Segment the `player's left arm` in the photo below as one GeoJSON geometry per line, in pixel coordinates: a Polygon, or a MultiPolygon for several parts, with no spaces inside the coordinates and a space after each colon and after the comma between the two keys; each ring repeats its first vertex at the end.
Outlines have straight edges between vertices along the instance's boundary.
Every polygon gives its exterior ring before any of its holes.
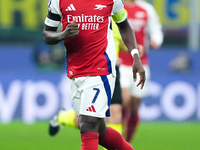
{"type": "Polygon", "coordinates": [[[123,22],[119,23],[117,23],[120,33],[125,44],[129,51],[132,55],[134,59],[133,68],[133,77],[135,82],[136,80],[136,73],[138,72],[140,76],[140,80],[137,86],[141,85],[141,88],[143,88],[146,77],[145,76],[145,71],[141,62],[140,57],[138,52],[135,53],[134,51],[138,51],[137,44],[134,32],[130,26],[127,19],[126,18],[123,22]]]}
{"type": "Polygon", "coordinates": [[[113,19],[116,23],[119,29],[119,31],[124,42],[129,51],[132,55],[134,59],[133,67],[133,77],[135,82],[136,80],[136,73],[138,72],[140,76],[140,80],[137,86],[141,85],[141,90],[143,87],[146,79],[145,75],[145,71],[141,62],[140,57],[138,52],[136,38],[134,32],[129,23],[127,19],[125,10],[123,8],[120,12],[114,15],[113,14],[113,19]]]}

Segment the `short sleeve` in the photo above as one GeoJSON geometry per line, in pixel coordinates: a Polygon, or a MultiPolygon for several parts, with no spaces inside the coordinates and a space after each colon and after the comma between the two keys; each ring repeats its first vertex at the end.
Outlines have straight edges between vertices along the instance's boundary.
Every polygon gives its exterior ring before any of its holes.
{"type": "Polygon", "coordinates": [[[45,20],[45,24],[52,27],[58,27],[61,21],[62,16],[60,10],[59,4],[59,0],[50,0],[48,4],[48,14],[45,20]]]}
{"type": "Polygon", "coordinates": [[[123,0],[114,0],[114,3],[112,13],[111,15],[113,15],[117,14],[122,11],[124,7],[124,3],[123,0]]]}
{"type": "Polygon", "coordinates": [[[127,17],[126,13],[124,9],[124,4],[123,0],[114,0],[114,3],[112,12],[112,16],[113,20],[117,23],[123,22],[127,17]]]}

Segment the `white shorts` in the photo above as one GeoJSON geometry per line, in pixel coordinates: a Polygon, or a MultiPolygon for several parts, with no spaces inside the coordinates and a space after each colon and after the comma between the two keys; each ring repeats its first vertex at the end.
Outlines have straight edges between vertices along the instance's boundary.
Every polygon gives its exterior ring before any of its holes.
{"type": "Polygon", "coordinates": [[[134,82],[133,77],[132,66],[120,65],[120,79],[121,87],[124,88],[129,88],[130,90],[131,95],[135,97],[142,98],[146,97],[147,95],[148,97],[148,86],[150,78],[150,70],[149,66],[145,65],[144,66],[145,71],[146,79],[143,89],[141,89],[139,85],[137,88],[137,85],[140,79],[138,72],[137,75],[137,80],[138,81],[134,82]]]}
{"type": "Polygon", "coordinates": [[[93,76],[81,77],[70,79],[70,85],[71,97],[73,102],[74,108],[78,116],[79,114],[84,115],[91,116],[101,118],[105,118],[106,116],[110,116],[110,109],[109,109],[111,101],[111,98],[113,94],[115,83],[115,79],[116,77],[112,74],[105,76],[93,76]]]}

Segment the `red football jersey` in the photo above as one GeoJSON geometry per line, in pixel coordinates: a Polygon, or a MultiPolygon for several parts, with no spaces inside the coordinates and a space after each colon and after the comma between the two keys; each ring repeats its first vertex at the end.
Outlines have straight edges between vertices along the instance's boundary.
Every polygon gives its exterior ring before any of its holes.
{"type": "MultiPolygon", "coordinates": [[[[153,6],[146,2],[142,1],[136,1],[131,5],[126,5],[125,3],[124,7],[127,12],[127,14],[128,20],[135,33],[136,39],[138,44],[142,45],[145,49],[145,53],[144,54],[141,58],[142,64],[147,65],[149,64],[148,56],[147,53],[149,45],[149,38],[158,43],[159,44],[161,44],[163,40],[163,35],[161,25],[159,21],[159,19],[153,6]]],[[[119,56],[122,64],[130,66],[131,64],[131,67],[133,63],[133,59],[129,52],[124,52],[120,51],[119,56]]]]}
{"type": "MultiPolygon", "coordinates": [[[[115,68],[116,59],[116,55],[113,37],[111,23],[111,16],[120,12],[123,8],[123,4],[121,0],[97,0],[93,1],[83,0],[75,0],[71,1],[65,0],[51,0],[49,3],[49,12],[60,16],[63,30],[71,23],[76,16],[80,31],[79,35],[74,38],[70,40],[65,40],[65,44],[67,56],[67,67],[68,65],[67,73],[69,78],[74,78],[84,76],[103,75],[107,75],[113,72],[115,68]]],[[[58,26],[59,20],[48,17],[48,15],[44,23],[49,26],[58,26]]]]}

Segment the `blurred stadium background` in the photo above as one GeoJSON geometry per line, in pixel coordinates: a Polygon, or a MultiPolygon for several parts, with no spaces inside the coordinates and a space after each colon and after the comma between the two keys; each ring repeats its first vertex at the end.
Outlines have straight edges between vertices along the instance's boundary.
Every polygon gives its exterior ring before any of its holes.
{"type": "MultiPolygon", "coordinates": [[[[64,59],[65,61],[64,51],[62,43],[54,46],[48,46],[43,43],[42,38],[43,23],[47,13],[47,6],[48,0],[0,0],[0,149],[5,150],[13,150],[24,149],[28,150],[37,149],[46,149],[50,150],[57,149],[80,149],[80,138],[77,130],[69,127],[64,128],[62,132],[54,138],[48,136],[48,120],[63,107],[67,109],[72,108],[69,93],[68,81],[66,76],[64,59]]],[[[200,44],[200,1],[198,0],[147,0],[154,5],[160,17],[162,23],[165,36],[164,43],[161,49],[155,51],[150,49],[149,53],[152,76],[151,75],[150,93],[149,97],[145,98],[141,106],[140,113],[142,121],[137,132],[136,138],[132,143],[137,150],[164,150],[171,149],[175,150],[184,149],[200,150],[200,146],[199,142],[200,138],[199,134],[200,128],[199,122],[200,118],[200,44]]]]}

